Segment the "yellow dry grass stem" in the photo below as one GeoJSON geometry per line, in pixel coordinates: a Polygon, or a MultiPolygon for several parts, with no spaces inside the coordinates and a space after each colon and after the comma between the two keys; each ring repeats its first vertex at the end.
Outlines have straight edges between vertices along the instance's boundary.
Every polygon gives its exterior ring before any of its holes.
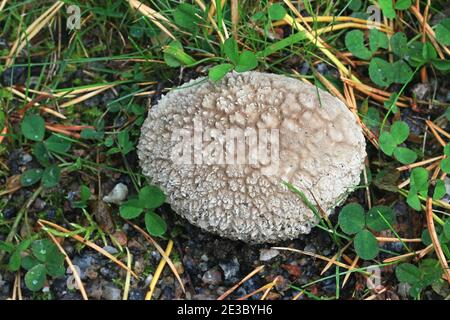
{"type": "Polygon", "coordinates": [[[80,103],[93,97],[104,91],[105,91],[115,86],[117,84],[112,84],[108,85],[105,85],[94,91],[88,93],[76,98],[66,102],[61,105],[60,104],[60,108],[64,108],[80,103]]]}
{"type": "Polygon", "coordinates": [[[427,196],[426,205],[426,217],[428,230],[434,247],[434,249],[443,270],[446,279],[450,284],[450,271],[448,263],[445,255],[441,246],[440,241],[435,228],[432,207],[432,198],[427,196]]]}
{"type": "MultiPolygon", "coordinates": [[[[220,31],[215,20],[214,21],[213,14],[208,13],[207,17],[214,29],[217,33],[221,43],[224,43],[226,38],[228,38],[228,35],[225,37],[220,31]]],[[[195,0],[195,1],[202,11],[206,11],[206,7],[205,3],[201,0],[195,0]]],[[[224,28],[224,29],[226,33],[226,28],[224,28]]]]}
{"type": "Polygon", "coordinates": [[[138,277],[136,273],[127,267],[127,266],[105,250],[94,243],[76,234],[74,234],[69,230],[52,222],[42,219],[38,219],[38,223],[45,225],[44,228],[50,227],[56,229],[57,231],[65,233],[72,238],[102,254],[118,265],[118,266],[127,271],[130,271],[131,275],[137,279],[138,277]]]}
{"type": "Polygon", "coordinates": [[[42,221],[38,221],[38,224],[42,227],[53,242],[57,247],[60,252],[64,257],[66,262],[71,270],[76,282],[78,288],[84,300],[88,300],[88,297],[80,276],[80,275],[69,257],[64,249],[51,232],[49,232],[48,228],[46,228],[42,221]]]}
{"type": "MultiPolygon", "coordinates": [[[[363,23],[345,19],[336,19],[336,22],[345,22],[341,23],[332,25],[315,30],[314,33],[319,34],[342,29],[351,28],[368,29],[375,28],[390,35],[394,33],[392,29],[384,25],[380,25],[369,23],[370,22],[362,19],[363,23]]],[[[287,24],[286,20],[280,20],[271,24],[275,27],[280,26],[287,24]]],[[[315,20],[306,18],[298,19],[297,17],[296,22],[312,22],[315,20]]],[[[360,19],[354,19],[357,20],[362,20],[360,19]]]]}
{"type": "Polygon", "coordinates": [[[15,56],[20,53],[23,48],[38,34],[41,29],[47,25],[50,21],[58,12],[65,3],[61,1],[56,1],[53,5],[31,24],[18,38],[14,43],[12,47],[5,63],[5,66],[8,67],[12,65],[15,56]]]}
{"type": "MultiPolygon", "coordinates": [[[[366,20],[347,16],[341,16],[337,17],[333,16],[318,16],[314,17],[300,17],[295,19],[300,22],[305,22],[309,23],[313,22],[352,22],[360,24],[364,24],[368,26],[372,26],[381,28],[387,30],[387,32],[392,33],[395,31],[392,28],[384,24],[373,21],[366,20]]],[[[284,25],[286,23],[282,20],[273,23],[274,26],[284,25]]]]}
{"type": "Polygon", "coordinates": [[[350,245],[352,242],[353,241],[349,241],[340,251],[336,253],[323,269],[320,274],[321,275],[323,275],[334,263],[345,251],[350,245]]]}
{"type": "Polygon", "coordinates": [[[293,300],[297,300],[302,296],[304,295],[304,291],[301,291],[295,295],[292,299],[293,300]]]}
{"type": "MultiPolygon", "coordinates": [[[[158,265],[151,282],[149,286],[149,290],[145,296],[145,300],[151,300],[158,280],[166,264],[166,258],[162,257],[158,265]]],[[[166,256],[169,257],[173,247],[173,242],[174,241],[170,240],[169,241],[166,248],[165,253],[166,256]]]]}
{"type": "Polygon", "coordinates": [[[123,296],[122,300],[128,300],[130,286],[131,280],[131,272],[130,272],[132,265],[132,256],[128,248],[129,247],[125,247],[127,254],[127,266],[129,269],[127,272],[126,276],[124,289],[123,296]]]}
{"type": "Polygon", "coordinates": [[[137,10],[142,14],[147,17],[167,35],[174,40],[176,40],[175,36],[162,24],[163,22],[172,27],[173,29],[178,30],[178,28],[173,24],[165,17],[161,14],[148,6],[139,1],[135,0],[128,0],[129,3],[131,7],[137,10]]]}
{"type": "Polygon", "coordinates": [[[159,244],[146,232],[143,229],[129,221],[127,222],[140,233],[143,235],[146,240],[152,244],[166,261],[176,278],[179,283],[182,290],[185,294],[185,288],[180,276],[176,269],[176,268],[170,258],[165,252],[159,244]]]}
{"type": "MultiPolygon", "coordinates": [[[[50,114],[56,117],[64,120],[68,118],[67,117],[60,113],[50,108],[42,106],[37,102],[36,102],[32,104],[35,105],[33,106],[39,107],[40,111],[46,113],[50,114]]],[[[20,91],[12,87],[5,87],[4,89],[19,97],[24,100],[28,102],[32,102],[32,99],[27,96],[20,91]]],[[[31,90],[27,90],[30,91],[31,93],[31,90]]]]}
{"type": "Polygon", "coordinates": [[[302,26],[294,19],[290,15],[286,14],[286,16],[282,19],[290,25],[299,31],[304,33],[307,39],[313,43],[320,50],[321,50],[324,55],[328,57],[339,70],[344,74],[349,77],[356,82],[361,82],[358,78],[351,74],[350,69],[349,71],[340,60],[329,50],[325,46],[322,40],[318,37],[307,30],[302,26]]]}
{"type": "MultiPolygon", "coordinates": [[[[320,34],[339,30],[351,28],[364,29],[370,29],[370,26],[369,26],[362,24],[351,22],[347,22],[345,23],[337,24],[318,29],[317,31],[314,31],[314,33],[320,34]]],[[[390,32],[385,29],[379,28],[381,32],[382,31],[386,33],[391,34],[391,32],[390,32]]]]}
{"type": "MultiPolygon", "coordinates": [[[[352,263],[351,263],[349,271],[351,271],[356,268],[357,264],[359,260],[359,256],[356,256],[352,263]]],[[[342,283],[342,288],[343,288],[349,279],[352,273],[353,272],[348,272],[345,276],[342,283]]]]}
{"type": "Polygon", "coordinates": [[[6,5],[7,0],[2,0],[0,3],[0,12],[3,10],[6,5]]]}
{"type": "Polygon", "coordinates": [[[399,167],[396,168],[397,171],[403,171],[410,170],[416,167],[417,167],[443,159],[445,157],[443,156],[440,156],[436,157],[425,160],[420,161],[412,164],[406,165],[399,167]]]}
{"type": "Polygon", "coordinates": [[[237,42],[238,41],[237,24],[238,26],[239,18],[239,13],[238,9],[239,5],[239,1],[237,0],[231,0],[231,14],[232,32],[233,36],[237,42]]]}
{"type": "MultiPolygon", "coordinates": [[[[211,3],[210,9],[208,13],[208,17],[211,17],[211,21],[215,19],[212,19],[216,11],[216,1],[214,0],[212,0],[211,3]]],[[[229,36],[224,20],[222,20],[222,26],[224,33],[225,40],[229,38],[229,36]]],[[[221,0],[220,2],[220,6],[222,10],[223,9],[226,3],[226,0],[221,0]]],[[[211,31],[211,29],[209,32],[210,35],[211,31]]]]}

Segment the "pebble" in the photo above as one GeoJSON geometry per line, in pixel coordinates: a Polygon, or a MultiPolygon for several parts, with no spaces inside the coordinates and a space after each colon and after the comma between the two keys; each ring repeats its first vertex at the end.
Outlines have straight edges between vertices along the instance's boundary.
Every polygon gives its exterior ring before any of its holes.
{"type": "Polygon", "coordinates": [[[304,247],[304,251],[312,253],[317,253],[317,251],[314,245],[310,244],[308,244],[304,247]]]}
{"type": "Polygon", "coordinates": [[[397,287],[397,292],[401,297],[405,299],[409,299],[410,296],[409,293],[411,287],[412,286],[406,283],[399,283],[397,287]]]}
{"type": "Polygon", "coordinates": [[[16,84],[23,84],[25,79],[24,74],[26,72],[26,68],[22,67],[20,67],[14,66],[16,67],[11,67],[4,70],[2,74],[1,73],[2,77],[1,79],[4,86],[10,86],[16,84]]]}
{"type": "Polygon", "coordinates": [[[301,67],[299,72],[302,74],[308,74],[308,73],[310,70],[310,66],[308,62],[304,62],[301,67]]]}
{"type": "Polygon", "coordinates": [[[205,254],[203,254],[200,258],[202,261],[207,262],[209,259],[207,255],[205,254]]]}
{"type": "Polygon", "coordinates": [[[417,97],[418,100],[423,100],[427,95],[430,91],[430,85],[425,83],[416,83],[411,90],[413,94],[417,97]]]}
{"type": "Polygon", "coordinates": [[[328,68],[326,64],[324,63],[319,63],[317,66],[317,70],[319,73],[324,75],[325,74],[328,72],[328,68]]]}
{"type": "Polygon", "coordinates": [[[32,156],[29,154],[24,152],[24,154],[23,152],[19,161],[19,163],[20,165],[24,165],[32,161],[32,156]]]}
{"type": "Polygon", "coordinates": [[[219,271],[217,267],[213,267],[215,268],[210,269],[203,274],[202,280],[205,284],[214,285],[219,285],[222,281],[222,275],[220,271],[219,271]]]}
{"type": "Polygon", "coordinates": [[[127,198],[128,192],[128,188],[125,184],[121,183],[117,183],[114,187],[109,194],[103,197],[103,201],[109,203],[111,203],[119,205],[127,198]]]}
{"type": "Polygon", "coordinates": [[[71,276],[67,277],[66,284],[68,290],[73,290],[78,289],[78,284],[77,286],[76,280],[74,276],[75,275],[69,275],[71,276]]]}
{"type": "Polygon", "coordinates": [[[121,300],[121,290],[115,286],[111,285],[105,285],[103,288],[102,297],[107,300],[121,300]]]}
{"type": "Polygon", "coordinates": [[[154,289],[152,299],[157,299],[161,296],[162,290],[158,287],[154,289]]]}
{"type": "Polygon", "coordinates": [[[103,292],[103,286],[101,282],[99,281],[93,281],[90,286],[87,287],[86,290],[89,297],[90,298],[97,300],[100,300],[102,296],[103,292]]]}
{"type": "Polygon", "coordinates": [[[213,295],[203,294],[202,294],[197,294],[192,296],[192,300],[215,300],[218,298],[214,296],[213,295]]]}
{"type": "Polygon", "coordinates": [[[111,280],[117,277],[117,272],[107,267],[102,267],[100,270],[100,274],[104,277],[109,280],[111,280]]]}
{"type": "Polygon", "coordinates": [[[119,251],[114,247],[107,245],[103,247],[104,250],[110,254],[113,255],[117,254],[119,251]]]}
{"type": "Polygon", "coordinates": [[[261,249],[260,252],[259,260],[262,261],[269,261],[279,255],[279,251],[274,249],[261,249]]]}
{"type": "MultiPolygon", "coordinates": [[[[130,290],[128,298],[130,300],[144,300],[145,296],[145,292],[141,289],[134,289],[130,290]]],[[[154,293],[155,295],[155,292],[154,293]]]]}
{"type": "Polygon", "coordinates": [[[144,286],[147,287],[149,286],[153,278],[153,274],[149,274],[146,278],[144,282],[144,286]]]}
{"type": "Polygon", "coordinates": [[[226,281],[233,282],[238,281],[237,276],[239,272],[240,266],[239,262],[235,256],[231,261],[225,263],[225,262],[219,264],[219,265],[223,271],[224,277],[226,281]]]}

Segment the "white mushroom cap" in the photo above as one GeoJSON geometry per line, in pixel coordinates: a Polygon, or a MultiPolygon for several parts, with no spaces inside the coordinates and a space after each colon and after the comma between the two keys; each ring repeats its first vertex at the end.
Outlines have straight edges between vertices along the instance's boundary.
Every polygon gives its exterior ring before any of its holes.
{"type": "MultiPolygon", "coordinates": [[[[204,78],[196,79],[167,94],[151,109],[143,126],[138,148],[138,154],[143,172],[153,183],[161,187],[174,210],[195,225],[225,237],[254,243],[271,242],[295,238],[310,231],[318,219],[297,194],[289,190],[282,182],[289,182],[303,192],[310,202],[316,204],[311,192],[328,215],[359,182],[365,156],[365,139],[355,117],[340,100],[316,87],[285,76],[255,72],[237,73],[232,72],[218,83],[213,83],[204,78]],[[241,141],[242,150],[237,142],[234,149],[229,149],[224,141],[227,131],[238,128],[243,132],[268,132],[268,159],[263,159],[250,139],[245,135],[241,141]],[[214,128],[218,135],[207,133],[214,128]]],[[[258,135],[258,142],[263,141],[258,135]]]]}

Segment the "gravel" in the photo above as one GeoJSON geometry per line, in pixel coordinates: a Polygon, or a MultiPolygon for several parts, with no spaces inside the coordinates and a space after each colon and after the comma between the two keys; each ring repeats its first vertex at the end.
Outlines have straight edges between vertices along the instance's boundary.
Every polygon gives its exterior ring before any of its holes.
{"type": "Polygon", "coordinates": [[[102,296],[103,299],[110,300],[119,300],[122,298],[121,295],[121,290],[115,286],[108,284],[103,287],[102,296]]]}
{"type": "Polygon", "coordinates": [[[279,255],[279,251],[274,249],[261,249],[260,252],[259,260],[264,262],[269,261],[278,256],[279,255]]]}

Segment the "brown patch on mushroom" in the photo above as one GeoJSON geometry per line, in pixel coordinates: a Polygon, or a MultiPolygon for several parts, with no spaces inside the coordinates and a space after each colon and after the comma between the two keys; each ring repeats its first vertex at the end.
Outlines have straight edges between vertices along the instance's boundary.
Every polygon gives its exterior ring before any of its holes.
{"type": "Polygon", "coordinates": [[[346,197],[346,193],[358,184],[365,156],[365,140],[355,117],[342,102],[322,90],[294,79],[278,75],[255,72],[230,73],[218,83],[213,83],[203,78],[197,79],[167,94],[151,109],[143,126],[138,149],[138,154],[144,175],[163,189],[173,209],[192,223],[204,229],[228,238],[254,242],[272,242],[294,238],[301,234],[309,233],[317,220],[314,214],[297,195],[287,189],[283,181],[289,182],[304,192],[313,204],[314,200],[309,191],[313,192],[323,209],[329,214],[336,205],[346,197]],[[267,146],[266,151],[270,150],[270,156],[263,157],[251,137],[256,131],[258,143],[264,140],[260,133],[266,132],[267,146]],[[229,129],[241,129],[242,137],[237,135],[230,150],[224,140],[229,129]],[[214,136],[214,130],[222,135],[214,136]],[[278,140],[271,139],[278,134],[278,140]]]}

